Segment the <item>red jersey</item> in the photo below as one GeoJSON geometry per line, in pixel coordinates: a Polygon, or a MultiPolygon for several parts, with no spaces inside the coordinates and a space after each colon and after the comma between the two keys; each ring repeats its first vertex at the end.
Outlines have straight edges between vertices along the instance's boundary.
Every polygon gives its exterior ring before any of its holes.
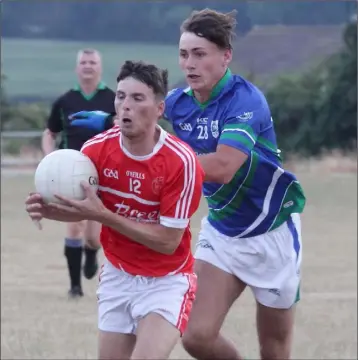
{"type": "Polygon", "coordinates": [[[159,140],[150,155],[138,157],[131,154],[122,146],[120,127],[116,126],[111,129],[92,138],[83,145],[81,151],[91,159],[96,166],[99,176],[99,189],[102,202],[111,211],[132,220],[135,227],[135,222],[158,224],[169,227],[185,229],[181,242],[174,254],[168,255],[157,252],[128,238],[111,228],[103,225],[100,238],[106,258],[115,266],[133,275],[152,276],[161,276],[183,272],[193,272],[193,256],[191,250],[190,218],[196,212],[200,203],[204,173],[194,153],[189,146],[160,128],[161,132],[159,140]]]}

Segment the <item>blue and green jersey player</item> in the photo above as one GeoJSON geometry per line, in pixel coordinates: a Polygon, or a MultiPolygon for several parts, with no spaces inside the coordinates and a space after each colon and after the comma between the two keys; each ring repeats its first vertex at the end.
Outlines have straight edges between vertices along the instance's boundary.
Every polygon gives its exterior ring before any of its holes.
{"type": "MultiPolygon", "coordinates": [[[[248,156],[246,161],[230,181],[224,184],[205,182],[203,186],[203,193],[207,201],[209,210],[208,221],[219,232],[230,237],[252,237],[272,231],[288,220],[292,213],[301,213],[305,205],[305,196],[301,186],[294,174],[283,169],[280,153],[277,144],[273,121],[266,99],[258,88],[238,75],[233,75],[229,68],[212,91],[210,99],[204,103],[200,103],[194,98],[191,88],[179,88],[169,91],[165,101],[165,119],[170,122],[177,136],[191,146],[198,156],[215,152],[220,143],[239,150],[248,156]]],[[[111,127],[113,116],[102,112],[80,112],[73,116],[72,125],[88,126],[101,130],[111,127]]]]}

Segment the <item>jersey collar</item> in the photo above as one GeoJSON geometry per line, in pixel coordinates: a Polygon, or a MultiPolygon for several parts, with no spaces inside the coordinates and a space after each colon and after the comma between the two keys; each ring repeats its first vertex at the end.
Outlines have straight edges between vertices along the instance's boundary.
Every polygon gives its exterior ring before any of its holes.
{"type": "Polygon", "coordinates": [[[152,152],[149,154],[142,156],[136,156],[132,154],[124,147],[121,134],[119,136],[119,143],[120,147],[126,156],[134,160],[139,161],[144,161],[149,159],[159,152],[159,151],[163,146],[165,142],[166,138],[168,134],[165,130],[158,125],[155,127],[160,130],[160,134],[158,142],[155,145],[152,152]]]}
{"type": "Polygon", "coordinates": [[[91,100],[94,96],[99,90],[103,90],[106,88],[106,84],[102,81],[100,81],[97,86],[95,91],[93,93],[89,94],[84,94],[79,84],[77,83],[73,88],[74,91],[77,91],[81,93],[83,97],[87,100],[91,100]]]}
{"type": "Polygon", "coordinates": [[[202,108],[205,108],[210,102],[214,98],[219,95],[219,94],[231,78],[232,76],[231,70],[228,68],[224,75],[214,87],[211,92],[209,99],[205,102],[201,103],[195,98],[193,90],[189,87],[184,90],[185,93],[190,96],[193,97],[194,101],[202,108]]]}

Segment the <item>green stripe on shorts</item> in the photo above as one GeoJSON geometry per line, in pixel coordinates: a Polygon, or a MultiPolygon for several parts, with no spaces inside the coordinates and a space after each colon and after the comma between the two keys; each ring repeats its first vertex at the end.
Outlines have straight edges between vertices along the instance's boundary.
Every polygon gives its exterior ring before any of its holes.
{"type": "Polygon", "coordinates": [[[299,302],[301,298],[300,295],[300,286],[299,284],[297,291],[295,301],[295,303],[299,302]]]}

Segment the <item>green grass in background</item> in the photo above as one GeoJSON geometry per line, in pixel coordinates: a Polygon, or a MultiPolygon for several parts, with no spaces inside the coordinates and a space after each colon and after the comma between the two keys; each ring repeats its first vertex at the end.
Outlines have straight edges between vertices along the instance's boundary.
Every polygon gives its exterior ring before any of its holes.
{"type": "Polygon", "coordinates": [[[74,71],[77,51],[82,48],[90,47],[98,49],[102,54],[104,71],[103,78],[107,85],[113,88],[115,87],[115,80],[119,69],[125,60],[142,60],[153,63],[160,67],[169,69],[169,84],[174,84],[182,78],[178,63],[178,51],[177,46],[133,43],[91,43],[42,40],[12,39],[1,39],[1,50],[2,71],[7,77],[5,88],[9,96],[36,96],[55,97],[65,91],[75,83],[76,79],[74,71]]]}

